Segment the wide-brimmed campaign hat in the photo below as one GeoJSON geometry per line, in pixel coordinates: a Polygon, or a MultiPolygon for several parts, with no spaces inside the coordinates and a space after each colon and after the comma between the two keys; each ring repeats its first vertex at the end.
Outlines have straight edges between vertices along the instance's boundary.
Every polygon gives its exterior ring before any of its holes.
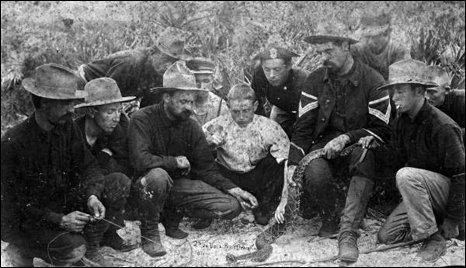
{"type": "Polygon", "coordinates": [[[197,57],[189,60],[186,60],[185,64],[186,66],[192,73],[197,74],[214,74],[216,68],[214,62],[206,58],[201,57],[197,57]]]}
{"type": "Polygon", "coordinates": [[[363,35],[368,36],[374,36],[385,32],[389,29],[391,25],[391,21],[392,17],[389,13],[382,13],[384,12],[377,14],[368,14],[361,16],[361,17],[358,24],[358,31],[360,31],[363,35]]]}
{"type": "Polygon", "coordinates": [[[208,91],[205,89],[199,88],[196,83],[196,79],[194,73],[190,71],[190,69],[186,67],[186,61],[177,61],[168,68],[165,72],[163,76],[163,87],[156,87],[151,89],[152,92],[157,91],[161,92],[165,92],[174,90],[197,91],[208,91]]]}
{"type": "Polygon", "coordinates": [[[322,44],[331,42],[334,43],[342,43],[346,41],[351,45],[360,42],[348,36],[347,36],[349,31],[342,33],[342,30],[337,27],[338,26],[343,29],[345,28],[343,24],[324,22],[322,22],[317,25],[315,35],[309,36],[304,38],[304,41],[311,44],[322,44]]]}
{"type": "Polygon", "coordinates": [[[37,96],[50,99],[59,99],[63,100],[72,99],[81,99],[87,96],[86,92],[80,89],[83,82],[71,69],[54,63],[41,65],[35,69],[35,78],[25,78],[22,82],[22,86],[31,93],[37,96]]]}
{"type": "Polygon", "coordinates": [[[186,50],[185,45],[187,40],[192,34],[177,28],[171,27],[167,27],[158,37],[155,41],[155,44],[160,51],[172,57],[180,60],[183,56],[190,55],[190,51],[186,50]]]}
{"type": "Polygon", "coordinates": [[[137,97],[133,96],[122,97],[121,92],[115,80],[111,78],[104,77],[92,80],[85,85],[84,89],[88,94],[85,98],[84,103],[76,104],[75,108],[87,107],[92,106],[97,106],[107,104],[117,103],[130,101],[135,99],[137,97]]]}
{"type": "Polygon", "coordinates": [[[439,86],[450,86],[451,81],[451,77],[445,69],[440,66],[436,65],[431,65],[426,67],[426,71],[425,75],[426,75],[428,81],[433,82],[439,84],[439,86]],[[441,84],[438,83],[440,82],[441,84]]]}
{"type": "Polygon", "coordinates": [[[430,87],[439,87],[436,83],[432,82],[427,78],[426,71],[427,65],[421,61],[410,59],[407,59],[396,62],[389,66],[389,78],[387,84],[377,88],[377,90],[388,89],[395,85],[408,84],[412,84],[425,86],[430,87]]]}
{"type": "Polygon", "coordinates": [[[276,44],[272,44],[268,45],[264,50],[264,48],[259,51],[253,58],[253,60],[262,60],[277,59],[281,59],[288,60],[294,57],[298,57],[299,55],[284,47],[279,45],[280,44],[274,43],[276,44]]]}

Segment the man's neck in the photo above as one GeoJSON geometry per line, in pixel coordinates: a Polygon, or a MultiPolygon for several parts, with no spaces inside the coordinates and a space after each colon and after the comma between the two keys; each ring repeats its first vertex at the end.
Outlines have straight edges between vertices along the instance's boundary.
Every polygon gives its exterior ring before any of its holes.
{"type": "Polygon", "coordinates": [[[407,114],[411,120],[414,120],[423,106],[425,101],[424,97],[423,99],[418,101],[412,109],[407,112],[407,114]]]}
{"type": "Polygon", "coordinates": [[[347,59],[342,67],[337,73],[338,76],[343,76],[349,73],[352,67],[353,67],[354,61],[353,57],[349,54],[347,59]]]}
{"type": "Polygon", "coordinates": [[[52,130],[55,126],[55,125],[50,122],[44,112],[36,110],[35,115],[35,120],[37,124],[42,130],[47,131],[47,132],[52,130]]]}
{"type": "Polygon", "coordinates": [[[87,115],[86,114],[85,121],[85,132],[86,136],[93,137],[97,137],[102,131],[102,129],[96,124],[94,119],[87,115]]]}

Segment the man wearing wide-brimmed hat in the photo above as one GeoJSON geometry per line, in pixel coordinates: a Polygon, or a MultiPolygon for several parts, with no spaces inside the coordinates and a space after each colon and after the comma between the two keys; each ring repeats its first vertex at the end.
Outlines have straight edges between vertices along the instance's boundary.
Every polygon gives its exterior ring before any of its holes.
{"type": "Polygon", "coordinates": [[[80,66],[78,70],[81,77],[87,82],[100,77],[109,77],[114,79],[117,83],[123,96],[137,96],[140,100],[140,107],[144,107],[153,104],[157,102],[157,98],[152,95],[149,89],[155,87],[162,85],[162,75],[169,66],[178,60],[188,58],[190,53],[185,49],[185,44],[191,33],[173,27],[166,27],[154,41],[156,43],[151,47],[120,51],[103,58],[80,66]]]}
{"type": "MultiPolygon", "coordinates": [[[[75,109],[86,109],[85,114],[79,117],[75,120],[85,139],[87,147],[97,159],[101,172],[105,175],[120,172],[128,176],[132,176],[132,169],[129,162],[127,138],[127,130],[122,127],[119,122],[123,107],[122,103],[129,101],[134,100],[135,96],[122,97],[117,84],[113,78],[96,78],[85,85],[84,90],[88,93],[83,103],[76,105],[75,109]]],[[[105,234],[100,244],[109,246],[117,250],[125,252],[135,248],[135,245],[127,245],[116,232],[118,229],[115,225],[111,225],[105,234]]],[[[119,213],[113,222],[120,226],[124,226],[123,213],[119,213]]]]}
{"type": "Polygon", "coordinates": [[[254,196],[238,187],[219,173],[217,169],[210,149],[201,128],[198,123],[191,119],[195,91],[206,90],[197,86],[194,74],[181,62],[177,62],[168,68],[163,77],[163,87],[158,89],[164,91],[162,102],[139,110],[133,114],[130,124],[129,136],[130,159],[137,176],[136,186],[138,192],[141,229],[143,250],[152,257],[165,255],[166,251],[160,241],[158,227],[159,219],[164,226],[166,235],[178,239],[186,238],[188,234],[179,229],[179,223],[184,215],[197,218],[232,219],[240,213],[242,205],[253,207],[257,207],[257,201],[254,196]]]}
{"type": "Polygon", "coordinates": [[[348,156],[340,157],[340,152],[347,146],[357,142],[362,137],[372,135],[382,142],[388,139],[390,131],[389,123],[390,115],[389,97],[387,91],[375,91],[378,87],[384,84],[384,78],[374,70],[351,55],[350,46],[358,42],[353,39],[341,36],[331,27],[325,27],[321,35],[309,36],[303,40],[314,45],[316,53],[320,54],[323,66],[310,74],[304,84],[299,105],[299,115],[292,134],[289,161],[290,166],[288,178],[291,178],[298,163],[305,155],[314,150],[323,148],[326,156],[316,159],[309,164],[304,174],[305,186],[303,199],[308,201],[300,204],[320,214],[323,224],[319,232],[319,236],[326,237],[337,233],[340,220],[341,207],[345,205],[341,217],[341,225],[339,237],[339,260],[355,263],[358,258],[357,238],[359,234],[359,227],[364,217],[375,179],[375,164],[373,152],[366,152],[357,146],[348,156]],[[351,178],[345,201],[340,197],[345,195],[342,189],[347,188],[347,177],[351,178]]]}
{"type": "Polygon", "coordinates": [[[451,78],[449,74],[440,66],[431,65],[426,68],[427,79],[432,82],[438,84],[438,87],[430,87],[426,89],[426,97],[430,104],[438,108],[454,120],[462,129],[464,134],[466,121],[465,116],[465,89],[450,89],[451,78]]]}
{"type": "MultiPolygon", "coordinates": [[[[439,86],[426,77],[426,65],[421,62],[409,59],[398,62],[390,66],[390,74],[388,84],[381,87],[377,90],[393,89],[393,100],[400,115],[393,123],[390,151],[393,155],[391,165],[396,171],[396,184],[404,200],[389,216],[378,234],[378,242],[389,244],[411,240],[424,242],[418,254],[423,260],[435,262],[446,252],[446,239],[458,237],[458,227],[464,223],[465,209],[464,205],[465,187],[465,153],[461,129],[452,119],[430,104],[424,97],[426,88],[439,86]]],[[[366,147],[370,145],[370,139],[362,146],[366,147]]]]}
{"type": "Polygon", "coordinates": [[[75,101],[86,97],[87,93],[79,89],[81,81],[71,69],[55,64],[46,64],[36,68],[35,79],[29,78],[23,80],[23,87],[31,93],[32,102],[35,108],[34,114],[25,121],[8,131],[2,138],[2,240],[10,243],[6,251],[15,255],[14,264],[20,266],[32,266],[33,257],[39,257],[54,265],[72,264],[80,261],[84,254],[89,259],[103,265],[107,264],[99,250],[99,241],[108,224],[102,219],[112,220],[116,213],[123,207],[129,192],[130,181],[124,174],[115,174],[104,177],[99,171],[96,160],[88,149],[78,127],[71,119],[75,101]]]}
{"type": "Polygon", "coordinates": [[[292,128],[297,118],[298,108],[298,104],[302,86],[308,74],[308,72],[298,67],[293,67],[291,60],[299,55],[286,48],[278,43],[272,43],[254,56],[254,60],[260,61],[260,65],[254,70],[251,85],[259,101],[259,105],[256,113],[260,115],[268,116],[279,124],[290,137],[292,132],[292,128]],[[273,107],[269,108],[270,104],[273,107]]]}
{"type": "Polygon", "coordinates": [[[390,13],[382,12],[383,13],[370,14],[366,14],[360,17],[358,28],[355,32],[361,34],[361,42],[351,47],[351,49],[354,56],[359,58],[362,62],[373,68],[381,74],[387,81],[389,74],[389,65],[401,60],[411,58],[409,51],[409,47],[405,47],[395,44],[391,37],[392,28],[391,25],[392,17],[390,13]]]}

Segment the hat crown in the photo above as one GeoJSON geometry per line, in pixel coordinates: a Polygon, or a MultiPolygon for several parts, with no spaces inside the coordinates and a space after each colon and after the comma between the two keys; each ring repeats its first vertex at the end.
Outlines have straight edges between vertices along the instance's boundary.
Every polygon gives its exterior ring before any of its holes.
{"type": "Polygon", "coordinates": [[[350,32],[347,28],[347,26],[342,23],[338,22],[331,23],[329,22],[320,22],[317,26],[314,35],[304,38],[304,41],[313,44],[320,44],[332,42],[333,43],[338,42],[342,42],[346,41],[350,44],[354,44],[359,41],[350,37],[350,32]]]}
{"type": "Polygon", "coordinates": [[[41,97],[55,99],[72,99],[83,98],[85,95],[83,91],[79,90],[84,82],[70,69],[60,65],[52,63],[42,65],[36,68],[34,80],[33,78],[27,78],[23,80],[23,85],[27,90],[36,95],[41,97]]]}
{"type": "Polygon", "coordinates": [[[163,76],[163,87],[168,88],[173,88],[187,90],[203,90],[197,87],[195,76],[186,66],[186,62],[182,61],[177,61],[168,68],[165,72],[163,76]]]}
{"type": "Polygon", "coordinates": [[[293,57],[298,57],[299,55],[281,46],[277,43],[273,43],[264,48],[262,48],[253,58],[254,60],[263,59],[261,60],[276,59],[282,59],[287,60],[292,58],[293,57]]]}
{"type": "Polygon", "coordinates": [[[85,103],[90,103],[99,101],[109,103],[114,102],[118,102],[122,97],[120,90],[115,80],[105,77],[92,80],[86,84],[84,90],[89,94],[85,99],[85,103]]]}
{"type": "Polygon", "coordinates": [[[202,73],[211,74],[215,73],[215,64],[210,60],[206,58],[197,57],[186,61],[186,67],[193,73],[202,73]]]}
{"type": "Polygon", "coordinates": [[[362,27],[368,27],[366,26],[373,27],[390,25],[391,23],[391,15],[388,13],[381,13],[379,14],[373,14],[361,16],[361,17],[359,21],[359,25],[362,27]]]}
{"type": "Polygon", "coordinates": [[[187,39],[191,34],[187,32],[177,28],[172,27],[168,27],[160,34],[155,43],[158,48],[164,53],[174,58],[178,59],[182,57],[184,50],[185,43],[187,39]]]}
{"type": "Polygon", "coordinates": [[[426,71],[427,65],[421,61],[410,59],[404,59],[406,60],[399,61],[389,66],[389,84],[396,83],[417,83],[422,84],[428,81],[426,75],[426,71]]]}

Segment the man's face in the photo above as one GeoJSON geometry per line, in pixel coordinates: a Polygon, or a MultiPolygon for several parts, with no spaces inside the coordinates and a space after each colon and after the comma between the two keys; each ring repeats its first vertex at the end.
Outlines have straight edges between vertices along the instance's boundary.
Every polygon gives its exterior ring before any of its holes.
{"type": "Polygon", "coordinates": [[[436,77],[436,78],[432,80],[440,86],[438,87],[427,88],[426,91],[425,96],[429,103],[437,107],[441,106],[444,102],[445,98],[445,95],[448,94],[449,86],[450,81],[448,77],[436,77]]]}
{"type": "Polygon", "coordinates": [[[244,128],[245,127],[253,121],[254,113],[255,109],[257,108],[258,102],[254,102],[251,100],[232,100],[228,102],[228,106],[232,117],[235,123],[236,122],[240,127],[244,128]]]}
{"type": "Polygon", "coordinates": [[[112,132],[119,122],[121,114],[123,110],[123,107],[121,103],[112,103],[114,104],[109,104],[103,105],[96,107],[96,112],[94,118],[95,121],[98,126],[104,131],[108,133],[112,132]]]}
{"type": "Polygon", "coordinates": [[[345,43],[341,45],[336,45],[332,42],[328,42],[323,44],[317,44],[315,48],[316,48],[316,52],[320,55],[322,64],[325,67],[329,68],[333,72],[337,72],[343,67],[347,60],[349,55],[349,46],[345,43]]]}
{"type": "Polygon", "coordinates": [[[45,109],[45,113],[49,122],[54,125],[64,125],[67,121],[72,120],[72,116],[74,111],[75,100],[63,100],[47,99],[43,108],[45,109]]]}
{"type": "Polygon", "coordinates": [[[268,81],[271,85],[276,87],[279,86],[284,85],[286,80],[288,76],[288,73],[291,68],[291,65],[285,65],[285,60],[283,59],[268,59],[262,61],[261,65],[265,75],[268,81]]]}
{"type": "Polygon", "coordinates": [[[385,47],[386,47],[390,40],[391,31],[387,29],[387,31],[373,35],[365,35],[364,34],[363,39],[366,45],[370,50],[372,53],[377,54],[381,53],[385,47]]]}
{"type": "Polygon", "coordinates": [[[395,105],[395,107],[398,113],[407,113],[415,108],[419,100],[423,98],[423,96],[419,94],[414,90],[410,84],[402,84],[400,85],[395,85],[389,90],[393,91],[392,99],[395,105]]]}
{"type": "Polygon", "coordinates": [[[171,117],[175,118],[175,120],[180,121],[184,121],[189,119],[193,111],[192,111],[194,99],[194,92],[190,91],[178,91],[172,96],[166,95],[164,99],[167,111],[171,117]]]}
{"type": "Polygon", "coordinates": [[[213,85],[214,79],[213,74],[195,74],[196,83],[198,88],[207,89],[205,90],[212,91],[213,89],[213,85]]]}

